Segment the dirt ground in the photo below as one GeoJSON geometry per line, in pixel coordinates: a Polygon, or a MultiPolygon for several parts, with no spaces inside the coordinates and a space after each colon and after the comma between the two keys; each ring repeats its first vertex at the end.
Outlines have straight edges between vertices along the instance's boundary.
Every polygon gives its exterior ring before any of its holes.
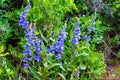
{"type": "Polygon", "coordinates": [[[111,58],[113,59],[108,59],[106,62],[107,66],[106,69],[106,73],[103,74],[100,80],[120,80],[120,60],[119,59],[111,58]]]}

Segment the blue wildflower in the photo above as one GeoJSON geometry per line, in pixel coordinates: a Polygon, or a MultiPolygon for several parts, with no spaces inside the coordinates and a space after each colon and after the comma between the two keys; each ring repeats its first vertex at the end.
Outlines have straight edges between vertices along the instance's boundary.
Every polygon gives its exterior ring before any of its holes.
{"type": "Polygon", "coordinates": [[[31,8],[31,5],[29,4],[25,7],[25,11],[29,11],[27,10],[31,8]]]}
{"type": "Polygon", "coordinates": [[[28,68],[29,64],[28,66],[28,63],[25,63],[23,64],[24,68],[28,68]]]}
{"type": "Polygon", "coordinates": [[[39,40],[36,40],[36,44],[34,49],[38,55],[39,53],[40,55],[40,50],[41,52],[40,47],[41,40],[37,39],[39,40]]]}
{"type": "Polygon", "coordinates": [[[78,38],[73,38],[73,41],[72,39],[73,44],[78,44],[78,38]]]}
{"type": "Polygon", "coordinates": [[[31,58],[29,58],[26,56],[24,56],[23,61],[23,62],[27,62],[31,60],[31,58]]]}
{"type": "Polygon", "coordinates": [[[91,22],[92,22],[91,26],[88,27],[88,32],[86,36],[85,34],[86,43],[88,44],[91,39],[90,36],[92,32],[94,29],[96,17],[96,10],[94,16],[94,17],[91,22]]]}
{"type": "Polygon", "coordinates": [[[80,34],[81,32],[79,27],[80,25],[79,19],[78,22],[77,21],[76,26],[74,30],[74,36],[72,40],[72,41],[74,45],[78,44],[78,39],[80,38],[80,34]]]}
{"type": "Polygon", "coordinates": [[[76,77],[79,77],[80,75],[80,71],[79,71],[73,75],[76,77]]]}
{"type": "Polygon", "coordinates": [[[28,50],[31,50],[31,47],[28,45],[23,46],[28,50]]]}
{"type": "Polygon", "coordinates": [[[38,54],[38,56],[34,56],[34,60],[38,62],[42,59],[41,58],[38,54]]]}
{"type": "Polygon", "coordinates": [[[61,33],[58,38],[54,46],[54,50],[58,52],[63,53],[64,49],[64,42],[67,36],[67,31],[66,33],[64,26],[63,29],[62,28],[61,33]]]}
{"type": "MultiPolygon", "coordinates": [[[[33,46],[34,50],[36,53],[36,55],[40,54],[41,50],[40,51],[40,46],[41,40],[35,35],[34,31],[35,29],[34,28],[30,29],[29,28],[25,31],[26,37],[26,41],[27,41],[29,45],[33,46]]],[[[37,56],[37,61],[39,61],[38,58],[37,56]]],[[[36,58],[33,59],[36,60],[36,58]]]]}
{"type": "Polygon", "coordinates": [[[75,77],[79,77],[79,73],[75,73],[74,75],[75,77]]]}
{"type": "Polygon", "coordinates": [[[54,53],[55,52],[54,45],[51,45],[50,48],[49,47],[47,51],[51,53],[54,53]]]}
{"type": "Polygon", "coordinates": [[[64,63],[60,62],[58,63],[61,65],[64,63]]]}
{"type": "Polygon", "coordinates": [[[90,35],[85,35],[85,38],[87,45],[91,39],[90,36],[90,35]]]}
{"type": "Polygon", "coordinates": [[[30,55],[31,57],[32,53],[32,50],[30,46],[28,45],[23,46],[25,47],[25,50],[23,50],[23,55],[25,56],[30,55]]]}
{"type": "Polygon", "coordinates": [[[31,55],[32,55],[32,50],[30,49],[26,49],[25,47],[25,50],[23,52],[24,55],[28,55],[26,54],[31,55]]]}
{"type": "Polygon", "coordinates": [[[23,52],[24,59],[23,57],[24,67],[27,68],[28,66],[28,61],[32,60],[29,58],[32,54],[32,50],[30,46],[29,45],[25,45],[25,50],[23,52]]]}
{"type": "Polygon", "coordinates": [[[91,26],[88,28],[89,32],[91,32],[95,29],[93,28],[95,27],[91,26]]]}
{"type": "Polygon", "coordinates": [[[57,59],[59,59],[63,56],[62,55],[61,53],[57,53],[56,56],[57,59]]]}
{"type": "Polygon", "coordinates": [[[63,27],[60,31],[60,34],[56,41],[56,43],[50,46],[51,47],[47,50],[51,53],[57,52],[56,53],[56,58],[59,59],[62,57],[62,53],[64,52],[64,42],[67,36],[67,32],[65,31],[66,29],[65,30],[66,27],[64,25],[63,27]]]}
{"type": "Polygon", "coordinates": [[[63,53],[64,49],[64,45],[61,41],[57,41],[59,42],[56,42],[55,46],[55,50],[58,52],[59,52],[63,53]]]}
{"type": "Polygon", "coordinates": [[[29,3],[25,8],[25,9],[20,15],[19,26],[21,26],[23,28],[28,28],[29,27],[29,23],[26,19],[27,14],[28,10],[32,7],[31,6],[29,3]]]}
{"type": "Polygon", "coordinates": [[[91,32],[95,29],[94,28],[90,26],[88,29],[89,30],[87,34],[88,35],[84,35],[86,36],[84,37],[86,41],[87,45],[91,39],[90,36],[91,32]]]}
{"type": "Polygon", "coordinates": [[[25,39],[27,43],[24,47],[26,49],[24,50],[23,51],[23,57],[24,55],[23,60],[24,64],[23,64],[26,69],[28,67],[28,63],[33,57],[34,59],[34,60],[38,62],[39,61],[41,60],[41,57],[39,56],[40,52],[40,42],[41,42],[39,38],[35,35],[34,30],[35,32],[35,29],[30,27],[29,24],[29,23],[26,19],[27,14],[28,10],[32,7],[31,6],[29,3],[25,8],[25,9],[20,15],[19,25],[23,28],[25,28],[25,32],[24,30],[25,35],[25,39]],[[32,53],[32,51],[34,52],[36,53],[32,53]]]}

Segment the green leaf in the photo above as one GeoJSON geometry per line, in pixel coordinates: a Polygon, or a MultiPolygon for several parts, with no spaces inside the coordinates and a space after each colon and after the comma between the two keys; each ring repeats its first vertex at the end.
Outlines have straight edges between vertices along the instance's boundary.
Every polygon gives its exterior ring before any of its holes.
{"type": "Polygon", "coordinates": [[[59,75],[64,79],[62,80],[66,80],[65,76],[63,74],[59,73],[57,74],[59,75]]]}
{"type": "Polygon", "coordinates": [[[53,63],[52,65],[49,65],[48,69],[50,69],[54,67],[59,66],[64,72],[65,70],[61,64],[57,63],[53,63]]]}
{"type": "Polygon", "coordinates": [[[40,73],[39,76],[37,71],[35,71],[37,70],[32,67],[29,67],[31,73],[33,74],[34,78],[39,79],[37,80],[41,79],[39,77],[40,73]]]}
{"type": "Polygon", "coordinates": [[[39,30],[40,32],[41,37],[47,44],[48,41],[44,36],[41,30],[39,30]]]}
{"type": "Polygon", "coordinates": [[[43,41],[41,43],[41,48],[43,52],[46,52],[46,48],[43,41]]]}

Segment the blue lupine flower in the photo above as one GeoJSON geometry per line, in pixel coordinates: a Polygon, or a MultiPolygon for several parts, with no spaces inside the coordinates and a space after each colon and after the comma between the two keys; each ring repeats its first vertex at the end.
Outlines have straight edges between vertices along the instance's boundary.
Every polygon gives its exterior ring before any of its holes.
{"type": "Polygon", "coordinates": [[[63,56],[62,55],[61,53],[57,53],[56,56],[57,59],[59,59],[63,56]]]}
{"type": "Polygon", "coordinates": [[[34,50],[35,50],[37,54],[40,54],[40,50],[41,52],[40,47],[41,46],[35,46],[34,50]]]}
{"type": "Polygon", "coordinates": [[[63,53],[64,49],[64,42],[67,36],[67,31],[66,33],[64,28],[62,31],[61,29],[61,33],[58,38],[54,46],[54,50],[58,52],[63,53]]]}
{"type": "Polygon", "coordinates": [[[50,46],[51,47],[47,50],[51,53],[52,53],[56,52],[57,54],[56,53],[56,58],[59,59],[62,57],[62,53],[64,52],[64,42],[67,36],[67,32],[65,30],[66,27],[64,25],[63,27],[60,31],[60,34],[56,41],[56,43],[50,46]]]}
{"type": "MultiPolygon", "coordinates": [[[[26,31],[27,34],[26,34],[26,39],[29,45],[30,44],[31,46],[33,46],[35,52],[36,52],[36,55],[40,54],[40,52],[41,50],[40,50],[40,43],[41,43],[41,40],[35,35],[34,31],[35,29],[34,28],[30,29],[30,30],[28,29],[28,31],[26,31]]],[[[40,61],[37,59],[37,61],[40,61]]],[[[36,60],[35,58],[34,58],[36,60]]],[[[37,58],[38,58],[38,57],[37,58]]]]}
{"type": "Polygon", "coordinates": [[[29,10],[31,7],[31,5],[29,3],[25,8],[26,12],[28,8],[29,10]]]}
{"type": "Polygon", "coordinates": [[[78,44],[79,41],[77,40],[80,38],[80,34],[81,32],[79,27],[80,25],[79,19],[78,22],[77,21],[76,26],[74,30],[74,36],[72,40],[72,41],[74,45],[78,44]]]}
{"type": "Polygon", "coordinates": [[[26,19],[26,15],[28,11],[31,7],[31,5],[29,3],[25,8],[25,9],[20,15],[19,26],[21,26],[23,28],[28,28],[29,27],[29,23],[26,19]]]}
{"type": "Polygon", "coordinates": [[[27,56],[31,56],[32,55],[32,51],[30,46],[29,45],[25,45],[25,51],[24,49],[23,54],[24,58],[23,59],[25,69],[28,65],[28,61],[32,60],[27,56]]]}
{"type": "Polygon", "coordinates": [[[80,71],[79,71],[73,75],[76,77],[79,77],[80,75],[80,71]]]}
{"type": "Polygon", "coordinates": [[[51,47],[47,50],[51,53],[54,53],[54,51],[61,52],[61,54],[64,50],[64,42],[67,36],[66,37],[67,34],[64,29],[60,31],[62,32],[61,33],[58,38],[55,44],[50,46],[51,47]]]}
{"type": "Polygon", "coordinates": [[[26,54],[31,55],[32,55],[32,50],[28,49],[30,50],[26,49],[23,51],[24,56],[25,55],[28,55],[26,54]]]}
{"type": "Polygon", "coordinates": [[[29,58],[25,56],[24,55],[23,62],[27,62],[31,60],[31,58],[29,58]]]}
{"type": "Polygon", "coordinates": [[[37,54],[40,54],[41,48],[40,50],[40,46],[41,40],[38,39],[36,42],[36,44],[35,48],[34,48],[37,54]]]}
{"type": "Polygon", "coordinates": [[[54,53],[55,52],[54,45],[51,45],[50,48],[49,47],[47,51],[51,53],[54,53]]]}
{"type": "Polygon", "coordinates": [[[87,45],[91,39],[90,36],[90,35],[85,35],[85,38],[87,45]]]}
{"type": "Polygon", "coordinates": [[[74,38],[72,41],[74,44],[78,44],[78,38],[74,38]]]}
{"type": "Polygon", "coordinates": [[[29,50],[31,50],[31,47],[29,45],[25,45],[24,47],[29,50]]]}
{"type": "Polygon", "coordinates": [[[34,58],[34,60],[38,62],[39,61],[41,60],[41,57],[39,56],[40,52],[40,42],[41,42],[39,38],[38,40],[38,38],[35,34],[35,32],[34,34],[35,29],[30,27],[29,24],[29,23],[26,19],[27,14],[28,10],[32,7],[31,6],[29,3],[25,8],[25,9],[20,15],[19,26],[22,26],[20,27],[25,28],[25,32],[24,30],[25,35],[25,39],[27,43],[27,44],[24,46],[25,50],[23,50],[23,57],[24,55],[23,60],[24,64],[23,64],[26,69],[28,66],[28,62],[33,59],[32,58],[34,58]],[[34,54],[32,53],[33,49],[35,53],[36,51],[36,54],[34,54]]]}
{"type": "Polygon", "coordinates": [[[42,59],[41,58],[40,56],[34,56],[34,60],[38,62],[42,59]]]}
{"type": "Polygon", "coordinates": [[[91,25],[88,29],[88,33],[86,34],[90,35],[94,29],[93,25],[92,27],[91,25]]]}
{"type": "Polygon", "coordinates": [[[25,63],[23,64],[24,68],[28,68],[29,64],[28,66],[28,63],[25,63]]]}
{"type": "Polygon", "coordinates": [[[20,26],[22,26],[22,28],[27,28],[29,23],[28,22],[27,20],[20,20],[19,23],[20,26]]]}
{"type": "Polygon", "coordinates": [[[26,28],[28,29],[24,31],[24,32],[26,36],[30,36],[31,35],[31,31],[30,28],[26,28]]]}
{"type": "Polygon", "coordinates": [[[79,73],[75,73],[74,75],[75,77],[79,77],[79,73]]]}
{"type": "Polygon", "coordinates": [[[91,32],[95,29],[93,28],[95,27],[91,26],[88,28],[89,32],[91,32]]]}
{"type": "Polygon", "coordinates": [[[94,26],[93,22],[94,24],[95,22],[94,18],[92,21],[92,26],[89,26],[88,28],[88,32],[86,36],[85,34],[85,38],[87,45],[91,39],[90,36],[90,35],[94,29],[93,25],[94,26]]]}
{"type": "Polygon", "coordinates": [[[80,32],[81,34],[80,29],[79,26],[78,28],[77,26],[74,30],[74,37],[76,38],[80,38],[80,32]]]}
{"type": "Polygon", "coordinates": [[[25,47],[25,50],[23,50],[23,55],[26,55],[24,56],[28,55],[32,55],[32,51],[30,46],[28,45],[23,46],[25,47]]]}
{"type": "Polygon", "coordinates": [[[55,50],[58,52],[63,52],[64,48],[64,44],[62,42],[58,41],[59,42],[56,42],[55,46],[55,50]]]}

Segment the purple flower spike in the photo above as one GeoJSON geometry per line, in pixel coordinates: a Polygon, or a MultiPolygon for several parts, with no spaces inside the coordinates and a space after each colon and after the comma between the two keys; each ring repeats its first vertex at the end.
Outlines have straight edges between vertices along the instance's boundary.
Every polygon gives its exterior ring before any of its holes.
{"type": "Polygon", "coordinates": [[[50,47],[48,50],[50,53],[58,52],[59,53],[63,53],[64,51],[64,42],[67,36],[67,32],[65,30],[65,26],[63,26],[63,28],[59,31],[61,32],[56,42],[56,43],[51,46],[50,47]]]}
{"type": "Polygon", "coordinates": [[[80,23],[78,19],[78,23],[77,21],[76,26],[74,30],[74,36],[72,40],[72,41],[74,45],[78,44],[79,41],[77,40],[80,38],[80,34],[81,32],[79,27],[80,23]]]}
{"type": "Polygon", "coordinates": [[[30,25],[28,21],[26,19],[27,14],[28,10],[32,7],[31,6],[29,3],[25,8],[25,9],[20,15],[19,26],[22,26],[20,27],[25,28],[25,32],[24,30],[25,35],[25,39],[27,43],[24,47],[26,49],[24,50],[23,51],[23,60],[24,64],[23,64],[26,69],[29,65],[28,66],[28,62],[32,60],[33,57],[35,61],[39,62],[41,59],[41,57],[37,55],[41,54],[39,53],[41,52],[40,47],[41,40],[38,38],[34,32],[35,32],[35,29],[30,27],[29,25],[30,25]]]}
{"type": "Polygon", "coordinates": [[[23,28],[28,28],[29,26],[28,27],[29,23],[26,19],[27,14],[28,10],[32,7],[31,6],[29,3],[25,8],[25,9],[20,15],[19,26],[21,26],[23,28]]]}
{"type": "Polygon", "coordinates": [[[30,9],[31,7],[31,5],[29,4],[25,7],[25,11],[26,9],[30,9]]]}

